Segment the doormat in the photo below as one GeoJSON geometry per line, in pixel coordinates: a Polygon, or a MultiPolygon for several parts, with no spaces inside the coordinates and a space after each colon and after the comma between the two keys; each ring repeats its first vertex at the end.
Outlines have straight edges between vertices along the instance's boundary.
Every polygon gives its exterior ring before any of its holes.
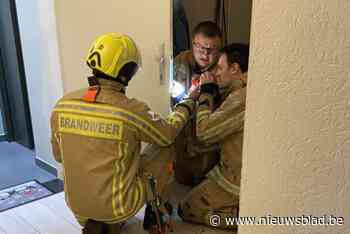
{"type": "Polygon", "coordinates": [[[43,185],[36,181],[37,180],[33,180],[28,182],[15,186],[1,190],[0,191],[0,212],[26,204],[35,201],[49,196],[54,194],[55,192],[51,191],[43,185]]]}

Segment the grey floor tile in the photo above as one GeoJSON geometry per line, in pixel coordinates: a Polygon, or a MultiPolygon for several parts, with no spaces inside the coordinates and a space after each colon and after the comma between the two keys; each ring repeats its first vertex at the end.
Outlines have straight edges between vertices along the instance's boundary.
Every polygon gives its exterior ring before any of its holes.
{"type": "Polygon", "coordinates": [[[33,151],[29,150],[22,146],[16,143],[0,142],[0,189],[11,186],[23,183],[24,182],[35,179],[42,183],[49,181],[56,177],[35,165],[35,155],[33,151]]]}

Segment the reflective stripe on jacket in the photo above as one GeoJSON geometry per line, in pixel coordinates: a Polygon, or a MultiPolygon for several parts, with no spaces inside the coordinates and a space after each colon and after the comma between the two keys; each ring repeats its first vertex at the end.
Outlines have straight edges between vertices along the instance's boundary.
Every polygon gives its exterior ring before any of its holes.
{"type": "MultiPolygon", "coordinates": [[[[109,223],[122,222],[136,214],[145,202],[145,186],[142,182],[139,173],[141,141],[165,147],[172,144],[176,136],[187,121],[190,114],[186,108],[182,106],[176,107],[174,112],[165,120],[150,110],[147,105],[134,99],[129,99],[121,92],[124,88],[116,82],[102,80],[100,92],[95,103],[88,103],[81,100],[88,89],[80,90],[66,95],[58,101],[51,116],[52,142],[53,152],[56,160],[63,163],[66,201],[78,219],[92,219],[109,223]]],[[[187,103],[189,109],[193,109],[193,102],[187,103]]]]}
{"type": "Polygon", "coordinates": [[[246,87],[241,89],[231,92],[222,104],[213,112],[211,111],[213,108],[213,99],[211,95],[206,94],[202,94],[199,99],[199,103],[203,103],[198,108],[196,123],[196,129],[197,139],[204,144],[209,144],[219,143],[221,150],[220,162],[214,169],[209,172],[208,177],[216,181],[221,187],[227,191],[235,194],[239,193],[240,180],[241,176],[242,157],[243,135],[245,108],[246,87]]]}

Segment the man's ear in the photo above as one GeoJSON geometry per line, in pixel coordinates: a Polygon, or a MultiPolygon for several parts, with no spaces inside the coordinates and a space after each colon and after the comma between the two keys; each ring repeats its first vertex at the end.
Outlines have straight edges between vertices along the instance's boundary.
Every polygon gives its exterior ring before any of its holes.
{"type": "Polygon", "coordinates": [[[239,72],[240,71],[240,67],[238,63],[234,63],[230,65],[230,70],[231,74],[235,74],[239,72]]]}

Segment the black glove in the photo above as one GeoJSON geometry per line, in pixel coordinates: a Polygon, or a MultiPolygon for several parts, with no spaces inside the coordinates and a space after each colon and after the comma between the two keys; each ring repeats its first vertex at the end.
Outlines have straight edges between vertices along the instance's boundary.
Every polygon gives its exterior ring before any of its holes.
{"type": "Polygon", "coordinates": [[[152,206],[149,204],[147,204],[144,216],[144,220],[143,225],[144,230],[148,231],[149,230],[154,226],[157,225],[157,221],[156,214],[153,210],[152,206]]]}
{"type": "Polygon", "coordinates": [[[203,94],[209,94],[213,96],[215,104],[219,102],[221,97],[220,98],[219,86],[215,83],[205,83],[207,84],[202,84],[200,87],[200,95],[203,94]]]}

